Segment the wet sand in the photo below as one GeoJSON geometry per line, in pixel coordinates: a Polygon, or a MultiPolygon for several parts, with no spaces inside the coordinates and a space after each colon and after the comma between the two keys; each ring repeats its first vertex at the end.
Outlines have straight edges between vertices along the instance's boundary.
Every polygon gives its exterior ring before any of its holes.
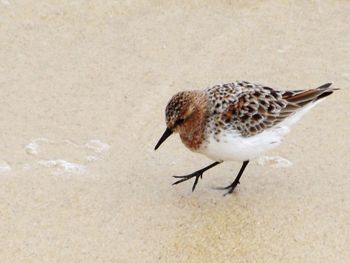
{"type": "Polygon", "coordinates": [[[202,3],[151,1],[97,2],[77,1],[23,1],[1,0],[0,5],[0,113],[1,168],[0,173],[0,262],[350,262],[350,124],[350,27],[350,3],[345,1],[209,1],[202,3]],[[295,125],[281,146],[267,155],[287,158],[294,165],[283,168],[275,168],[269,165],[259,166],[256,162],[249,165],[235,194],[225,197],[213,187],[228,185],[240,166],[239,162],[226,163],[207,172],[192,194],[190,182],[173,187],[174,175],[183,175],[205,166],[212,161],[186,150],[177,136],[173,136],[155,153],[153,148],[165,128],[164,109],[169,98],[179,90],[203,88],[213,84],[229,82],[235,80],[247,80],[287,89],[313,88],[330,81],[341,90],[318,105],[295,125]]]}

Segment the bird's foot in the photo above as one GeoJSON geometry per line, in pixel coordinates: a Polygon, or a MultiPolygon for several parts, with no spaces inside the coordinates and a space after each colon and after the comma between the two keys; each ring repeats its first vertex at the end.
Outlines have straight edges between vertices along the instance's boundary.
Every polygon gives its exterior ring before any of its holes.
{"type": "Polygon", "coordinates": [[[229,190],[223,195],[225,196],[229,194],[232,194],[237,185],[241,183],[238,181],[234,181],[233,183],[226,187],[218,187],[214,189],[221,190],[229,190]]]}
{"type": "Polygon", "coordinates": [[[181,179],[177,181],[172,184],[175,185],[181,183],[190,179],[194,177],[196,177],[194,183],[192,187],[192,192],[194,191],[198,182],[199,178],[203,179],[202,178],[202,175],[204,171],[200,170],[191,174],[183,176],[172,176],[175,178],[179,178],[181,179]]]}

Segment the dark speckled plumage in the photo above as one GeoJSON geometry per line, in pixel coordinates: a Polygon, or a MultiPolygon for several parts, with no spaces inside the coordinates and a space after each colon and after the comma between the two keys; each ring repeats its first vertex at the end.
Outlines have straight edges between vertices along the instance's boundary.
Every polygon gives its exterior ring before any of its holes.
{"type": "Polygon", "coordinates": [[[214,86],[206,89],[205,92],[209,99],[209,118],[208,123],[212,124],[207,128],[218,135],[223,128],[226,130],[233,130],[240,133],[244,137],[249,137],[257,134],[279,123],[302,107],[311,102],[318,100],[323,95],[328,95],[333,92],[329,88],[330,84],[326,84],[316,89],[304,90],[286,91],[276,90],[269,87],[244,81],[238,81],[236,82],[214,86]]]}

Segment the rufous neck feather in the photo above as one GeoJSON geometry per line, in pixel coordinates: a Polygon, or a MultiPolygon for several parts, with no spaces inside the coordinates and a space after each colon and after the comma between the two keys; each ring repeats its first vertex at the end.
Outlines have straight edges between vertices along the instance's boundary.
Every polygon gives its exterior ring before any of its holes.
{"type": "Polygon", "coordinates": [[[203,92],[199,91],[194,91],[191,94],[191,98],[189,107],[192,107],[192,111],[190,115],[183,124],[178,130],[180,137],[182,141],[189,149],[194,150],[198,149],[204,139],[204,132],[207,115],[207,103],[206,96],[203,92]]]}

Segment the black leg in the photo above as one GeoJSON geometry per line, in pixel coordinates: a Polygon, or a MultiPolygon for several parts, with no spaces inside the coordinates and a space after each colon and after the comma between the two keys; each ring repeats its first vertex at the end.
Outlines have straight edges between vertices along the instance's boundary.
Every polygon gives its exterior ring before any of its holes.
{"type": "Polygon", "coordinates": [[[183,176],[172,176],[175,178],[182,178],[172,184],[175,185],[181,183],[190,179],[194,177],[196,177],[192,188],[192,192],[194,191],[198,182],[199,177],[202,178],[202,174],[206,171],[217,165],[221,163],[222,162],[215,162],[210,165],[206,167],[194,172],[191,174],[183,176]]]}
{"type": "Polygon", "coordinates": [[[233,182],[233,183],[226,187],[220,188],[216,188],[220,190],[225,190],[229,189],[229,191],[223,195],[231,194],[234,190],[237,185],[241,183],[239,181],[245,169],[249,162],[249,160],[246,161],[244,161],[242,165],[238,174],[233,182]]]}

